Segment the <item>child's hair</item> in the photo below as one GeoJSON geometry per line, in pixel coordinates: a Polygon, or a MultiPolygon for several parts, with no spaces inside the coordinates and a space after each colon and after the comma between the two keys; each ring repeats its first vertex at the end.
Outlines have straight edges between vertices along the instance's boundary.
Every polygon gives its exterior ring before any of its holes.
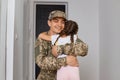
{"type": "Polygon", "coordinates": [[[71,42],[74,42],[73,36],[76,34],[77,34],[78,30],[78,25],[75,21],[69,20],[65,22],[65,26],[63,30],[61,31],[60,36],[64,35],[68,36],[69,34],[71,37],[71,42]]]}
{"type": "Polygon", "coordinates": [[[69,20],[65,22],[65,26],[63,30],[61,31],[60,36],[64,35],[69,36],[67,35],[72,35],[77,34],[78,30],[78,25],[75,21],[69,20]]]}
{"type": "Polygon", "coordinates": [[[78,29],[78,25],[75,21],[69,20],[68,19],[65,23],[65,27],[64,28],[59,34],[60,35],[56,40],[54,44],[55,46],[55,44],[60,37],[64,35],[68,36],[69,34],[71,37],[71,42],[73,43],[74,42],[74,38],[73,38],[76,33],[77,35],[78,29]]]}

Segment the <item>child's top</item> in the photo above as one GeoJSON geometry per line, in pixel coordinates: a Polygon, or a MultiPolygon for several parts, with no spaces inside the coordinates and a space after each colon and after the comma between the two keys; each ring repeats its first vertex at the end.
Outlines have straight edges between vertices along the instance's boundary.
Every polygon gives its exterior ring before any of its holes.
{"type": "MultiPolygon", "coordinates": [[[[58,40],[56,45],[64,45],[68,43],[71,43],[71,38],[70,40],[71,36],[67,36],[65,37],[60,37],[58,40]]],[[[59,36],[60,35],[52,35],[51,40],[52,40],[52,44],[53,46],[55,42],[59,36]]],[[[77,35],[74,35],[74,43],[76,41],[77,37],[77,35]]]]}
{"type": "MultiPolygon", "coordinates": [[[[61,37],[58,36],[60,35],[52,35],[51,41],[52,39],[52,45],[54,45],[54,44],[58,37],[59,37],[58,41],[56,43],[57,46],[59,46],[61,45],[61,47],[59,47],[59,48],[57,47],[58,48],[57,50],[61,50],[57,52],[61,52],[57,54],[59,54],[57,58],[66,57],[67,54],[63,52],[60,51],[63,49],[59,49],[60,48],[64,48],[63,47],[64,45],[72,43],[71,42],[71,38],[70,40],[71,36],[61,37]]],[[[74,43],[76,41],[77,37],[77,35],[73,35],[75,36],[73,37],[74,39],[74,43]]]]}

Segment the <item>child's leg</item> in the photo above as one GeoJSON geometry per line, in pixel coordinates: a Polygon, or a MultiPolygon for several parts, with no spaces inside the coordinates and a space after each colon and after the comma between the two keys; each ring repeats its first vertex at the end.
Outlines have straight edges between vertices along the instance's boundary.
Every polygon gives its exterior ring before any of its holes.
{"type": "Polygon", "coordinates": [[[69,79],[68,76],[69,78],[68,73],[66,69],[68,68],[64,67],[62,67],[58,70],[57,71],[57,80],[69,80],[69,79]]]}
{"type": "Polygon", "coordinates": [[[68,67],[69,71],[69,80],[80,80],[79,67],[72,67],[70,66],[68,67]]]}

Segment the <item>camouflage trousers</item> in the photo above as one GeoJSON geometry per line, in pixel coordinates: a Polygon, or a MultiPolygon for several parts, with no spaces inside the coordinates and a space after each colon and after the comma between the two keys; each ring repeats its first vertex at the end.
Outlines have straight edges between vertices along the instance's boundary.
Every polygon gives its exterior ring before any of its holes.
{"type": "Polygon", "coordinates": [[[53,71],[41,70],[39,76],[38,74],[37,80],[56,80],[56,77],[57,71],[53,71]]]}

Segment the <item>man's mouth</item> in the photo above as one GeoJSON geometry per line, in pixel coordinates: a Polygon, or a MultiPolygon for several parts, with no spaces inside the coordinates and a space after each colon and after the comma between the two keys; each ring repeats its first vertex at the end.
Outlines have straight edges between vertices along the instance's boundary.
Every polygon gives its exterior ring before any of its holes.
{"type": "Polygon", "coordinates": [[[61,27],[54,27],[58,30],[61,30],[61,27]]]}

